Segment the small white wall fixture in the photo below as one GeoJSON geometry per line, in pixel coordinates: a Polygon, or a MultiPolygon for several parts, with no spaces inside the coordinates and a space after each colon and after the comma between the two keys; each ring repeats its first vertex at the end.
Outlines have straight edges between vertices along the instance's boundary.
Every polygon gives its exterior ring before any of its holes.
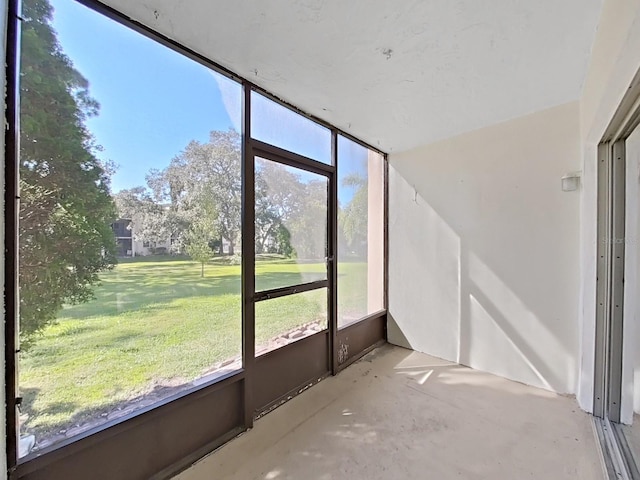
{"type": "Polygon", "coordinates": [[[580,185],[581,171],[572,172],[568,173],[561,178],[562,191],[567,192],[575,191],[579,189],[580,185]]]}

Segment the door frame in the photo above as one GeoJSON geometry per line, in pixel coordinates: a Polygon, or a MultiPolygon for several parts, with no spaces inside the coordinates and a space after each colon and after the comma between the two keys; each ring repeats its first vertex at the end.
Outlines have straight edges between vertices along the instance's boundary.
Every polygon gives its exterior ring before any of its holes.
{"type": "Polygon", "coordinates": [[[245,150],[243,154],[243,188],[246,192],[246,199],[243,195],[243,218],[244,224],[242,248],[243,270],[243,353],[247,380],[245,384],[245,427],[250,428],[253,421],[290,398],[303,389],[316,383],[334,372],[337,354],[335,338],[337,334],[336,304],[337,300],[336,283],[337,274],[336,270],[337,238],[336,226],[337,218],[337,151],[333,146],[337,132],[332,130],[331,164],[326,164],[258,140],[251,137],[250,111],[252,87],[245,86],[245,113],[249,121],[245,123],[245,150]],[[255,188],[256,157],[319,175],[327,178],[326,259],[327,279],[256,292],[255,281],[255,188]],[[255,303],[323,288],[327,288],[327,329],[257,357],[255,355],[255,303]]]}
{"type": "Polygon", "coordinates": [[[626,195],[626,140],[640,124],[640,73],[639,69],[598,145],[597,160],[597,249],[596,268],[596,305],[593,410],[596,431],[604,454],[606,467],[610,478],[640,479],[640,473],[621,427],[621,405],[628,400],[624,395],[624,363],[626,359],[624,344],[625,282],[625,251],[627,236],[625,221],[626,195]]]}

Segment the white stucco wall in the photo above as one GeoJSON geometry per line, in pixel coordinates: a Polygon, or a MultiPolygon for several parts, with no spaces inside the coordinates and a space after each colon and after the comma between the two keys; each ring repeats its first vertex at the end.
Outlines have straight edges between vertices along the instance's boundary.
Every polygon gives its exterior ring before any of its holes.
{"type": "Polygon", "coordinates": [[[580,169],[579,126],[579,104],[573,102],[511,121],[482,129],[390,157],[389,212],[389,338],[391,342],[530,384],[564,393],[575,393],[579,359],[578,295],[579,291],[579,192],[562,192],[560,179],[565,173],[580,169]]]}
{"type": "MultiPolygon", "coordinates": [[[[565,392],[576,392],[580,407],[592,412],[595,308],[596,208],[596,147],[640,64],[640,3],[636,0],[605,0],[579,105],[566,105],[390,157],[390,313],[389,338],[393,342],[529,383],[565,392]],[[582,188],[578,195],[559,191],[559,176],[571,170],[582,170],[582,188]],[[527,122],[537,122],[542,124],[535,135],[525,134],[527,122]],[[566,145],[553,133],[561,128],[571,137],[566,145]],[[480,278],[493,294],[482,293],[473,277],[480,278]],[[553,197],[545,196],[550,178],[556,189],[553,197]],[[558,153],[573,150],[573,154],[554,161],[558,153]],[[519,145],[530,145],[526,155],[521,154],[519,145]],[[554,230],[563,233],[551,239],[554,230]]],[[[634,407],[635,350],[626,345],[622,407],[623,419],[629,419],[634,407]]]]}
{"type": "MultiPolygon", "coordinates": [[[[636,0],[605,0],[580,103],[580,116],[583,182],[581,201],[580,251],[581,287],[579,301],[580,309],[579,313],[581,326],[580,373],[577,396],[580,406],[589,412],[593,411],[593,387],[595,331],[596,253],[597,242],[596,223],[597,198],[596,193],[596,166],[597,146],[640,65],[640,3],[636,0]]],[[[632,406],[632,401],[627,394],[621,401],[623,418],[632,406]]],[[[625,370],[623,392],[629,392],[630,373],[625,370]]]]}

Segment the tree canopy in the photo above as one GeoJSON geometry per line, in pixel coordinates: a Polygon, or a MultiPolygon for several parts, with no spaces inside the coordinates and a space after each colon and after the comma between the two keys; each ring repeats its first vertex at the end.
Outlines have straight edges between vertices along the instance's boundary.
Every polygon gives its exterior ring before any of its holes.
{"type": "Polygon", "coordinates": [[[97,114],[99,105],[89,94],[87,81],[74,67],[62,50],[51,26],[52,8],[47,0],[24,0],[22,16],[20,83],[20,151],[19,175],[20,179],[19,242],[20,331],[23,348],[28,346],[36,334],[55,319],[63,304],[83,302],[92,297],[92,286],[98,282],[98,273],[114,265],[115,241],[110,225],[117,215],[109,190],[110,172],[95,155],[98,148],[85,124],[86,119],[97,114]]]}
{"type": "MultiPolygon", "coordinates": [[[[209,225],[210,241],[217,240],[221,250],[224,238],[229,244],[229,253],[233,254],[235,246],[239,240],[241,227],[241,148],[240,135],[232,129],[225,131],[212,131],[208,142],[191,141],[182,152],[175,156],[167,167],[161,170],[153,169],[147,176],[147,190],[155,203],[163,206],[165,221],[171,223],[168,227],[176,241],[176,247],[181,248],[186,245],[186,236],[191,226],[204,221],[209,225]]],[[[140,225],[142,230],[146,230],[146,226],[140,225]]]]}
{"type": "Polygon", "coordinates": [[[342,186],[354,188],[353,196],[350,201],[339,213],[341,231],[340,233],[346,241],[346,246],[350,252],[359,256],[367,256],[368,214],[368,190],[367,180],[358,174],[351,174],[342,179],[342,186]]]}
{"type": "MultiPolygon", "coordinates": [[[[132,219],[135,240],[162,242],[171,236],[174,248],[187,253],[195,259],[195,245],[216,245],[221,254],[224,244],[232,255],[241,235],[241,137],[235,130],[211,131],[208,142],[190,141],[165,169],[153,169],[148,173],[146,186],[122,191],[115,195],[120,217],[132,219]],[[202,221],[208,225],[204,234],[202,221]]],[[[315,180],[304,179],[292,169],[276,162],[258,159],[256,163],[255,181],[256,253],[277,253],[288,257],[321,258],[326,255],[327,183],[325,179],[315,180]]],[[[199,247],[197,257],[202,258],[211,252],[199,247]]]]}

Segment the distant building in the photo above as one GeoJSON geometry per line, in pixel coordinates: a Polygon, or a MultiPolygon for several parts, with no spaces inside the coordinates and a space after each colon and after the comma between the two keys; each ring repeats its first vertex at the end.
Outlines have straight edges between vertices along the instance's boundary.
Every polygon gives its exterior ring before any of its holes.
{"type": "MultiPolygon", "coordinates": [[[[165,241],[159,242],[154,242],[135,240],[134,235],[135,226],[133,224],[131,219],[121,218],[112,223],[111,227],[115,237],[117,245],[116,255],[119,257],[124,257],[145,256],[157,254],[166,254],[170,253],[174,239],[170,238],[165,241]]],[[[229,254],[230,241],[222,239],[223,254],[229,254]]],[[[212,249],[219,254],[219,244],[212,249]]]]}
{"type": "Polygon", "coordinates": [[[137,240],[134,239],[134,226],[131,219],[117,219],[111,226],[116,240],[117,246],[116,254],[120,257],[124,257],[145,256],[155,254],[164,254],[169,253],[172,242],[170,238],[162,242],[152,242],[137,240]]]}

